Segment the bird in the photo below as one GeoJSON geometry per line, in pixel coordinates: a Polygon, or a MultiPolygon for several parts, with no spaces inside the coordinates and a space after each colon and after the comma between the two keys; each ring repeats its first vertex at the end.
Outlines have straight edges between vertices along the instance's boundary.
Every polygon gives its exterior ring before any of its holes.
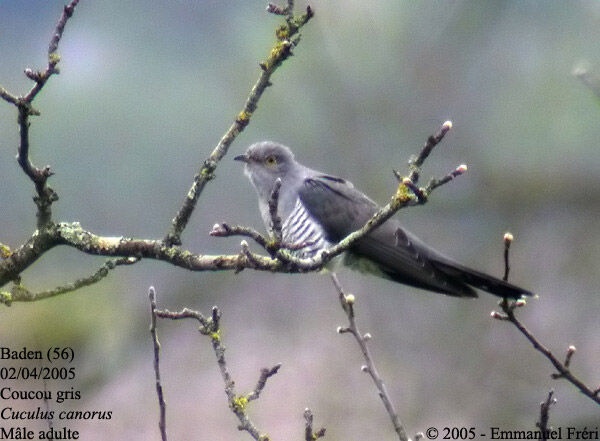
{"type": "MultiPolygon", "coordinates": [[[[244,171],[257,193],[260,213],[267,230],[272,229],[272,220],[269,208],[269,201],[276,184],[280,185],[276,211],[281,219],[281,242],[289,247],[297,257],[308,258],[317,256],[319,252],[337,243],[349,234],[361,228],[380,208],[378,204],[354,187],[350,181],[315,170],[297,162],[290,148],[274,141],[262,141],[249,146],[245,153],[233,158],[244,163],[244,171]]],[[[354,269],[425,290],[457,297],[477,297],[477,289],[505,298],[519,299],[523,296],[532,296],[532,292],[495,277],[460,264],[431,247],[401,226],[398,220],[391,218],[353,244],[343,255],[342,264],[354,269]]]]}

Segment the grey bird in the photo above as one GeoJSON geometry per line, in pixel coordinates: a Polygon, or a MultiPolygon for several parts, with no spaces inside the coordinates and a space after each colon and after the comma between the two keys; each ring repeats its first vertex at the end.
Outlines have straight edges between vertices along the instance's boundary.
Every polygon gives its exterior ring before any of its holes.
{"type": "MultiPolygon", "coordinates": [[[[257,192],[260,212],[267,229],[272,228],[268,203],[277,178],[281,179],[278,203],[278,213],[282,220],[282,243],[299,247],[295,252],[300,257],[313,257],[320,251],[342,240],[345,236],[362,227],[380,208],[374,201],[356,189],[349,181],[311,169],[297,162],[289,147],[270,141],[252,144],[244,154],[233,158],[245,163],[245,173],[257,192]]],[[[343,263],[353,268],[422,289],[457,297],[478,297],[474,287],[501,297],[518,298],[531,292],[497,278],[462,265],[438,252],[404,229],[396,219],[390,219],[354,244],[343,256],[343,263]]]]}

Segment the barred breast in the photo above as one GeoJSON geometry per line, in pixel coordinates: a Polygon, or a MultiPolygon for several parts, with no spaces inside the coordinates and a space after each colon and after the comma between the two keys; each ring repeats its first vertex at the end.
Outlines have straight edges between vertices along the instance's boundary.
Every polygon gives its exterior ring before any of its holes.
{"type": "Polygon", "coordinates": [[[324,230],[314,219],[306,209],[298,197],[293,211],[282,224],[282,239],[284,244],[298,246],[303,246],[294,252],[297,256],[303,258],[314,258],[319,251],[330,246],[330,242],[326,240],[324,230]]]}

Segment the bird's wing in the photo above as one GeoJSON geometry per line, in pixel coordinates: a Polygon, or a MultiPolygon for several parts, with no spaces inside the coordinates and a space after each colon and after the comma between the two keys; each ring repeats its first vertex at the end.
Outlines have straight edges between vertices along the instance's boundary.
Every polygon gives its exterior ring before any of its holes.
{"type": "MultiPolygon", "coordinates": [[[[438,252],[404,229],[396,219],[390,219],[357,242],[351,249],[347,263],[369,272],[375,270],[381,275],[402,283],[433,291],[455,296],[477,297],[476,293],[471,286],[487,291],[498,296],[516,298],[533,293],[497,278],[464,266],[438,252]]],[[[346,236],[362,227],[379,209],[378,205],[343,179],[324,175],[317,175],[306,179],[299,191],[300,199],[310,214],[322,227],[330,242],[337,243],[346,236]]]]}
{"type": "MultiPolygon", "coordinates": [[[[401,228],[400,224],[394,220],[388,221],[358,241],[351,249],[352,253],[346,258],[346,263],[360,270],[372,272],[408,285],[456,296],[477,296],[473,289],[457,280],[450,278],[431,264],[428,249],[415,237],[401,228]]],[[[320,175],[305,179],[299,193],[300,199],[313,218],[320,223],[330,242],[336,243],[365,224],[379,208],[376,203],[354,188],[352,184],[342,179],[324,175],[320,175]]]]}

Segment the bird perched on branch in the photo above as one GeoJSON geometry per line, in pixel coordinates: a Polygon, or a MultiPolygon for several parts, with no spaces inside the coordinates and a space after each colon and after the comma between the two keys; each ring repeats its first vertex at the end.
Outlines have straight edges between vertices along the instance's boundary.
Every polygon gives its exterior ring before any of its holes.
{"type": "MultiPolygon", "coordinates": [[[[244,154],[233,158],[245,164],[245,173],[257,192],[260,212],[267,229],[272,229],[272,216],[268,205],[278,178],[280,183],[277,209],[281,220],[281,235],[282,243],[295,249],[296,256],[307,258],[315,257],[318,252],[335,244],[351,233],[361,228],[380,208],[374,201],[356,189],[349,181],[311,169],[297,162],[289,147],[273,142],[265,141],[251,145],[244,154]]],[[[343,263],[348,266],[398,282],[434,292],[461,297],[477,297],[474,287],[502,297],[518,298],[531,292],[497,278],[462,265],[440,253],[403,228],[397,220],[390,219],[360,239],[344,254],[343,263]]]]}

